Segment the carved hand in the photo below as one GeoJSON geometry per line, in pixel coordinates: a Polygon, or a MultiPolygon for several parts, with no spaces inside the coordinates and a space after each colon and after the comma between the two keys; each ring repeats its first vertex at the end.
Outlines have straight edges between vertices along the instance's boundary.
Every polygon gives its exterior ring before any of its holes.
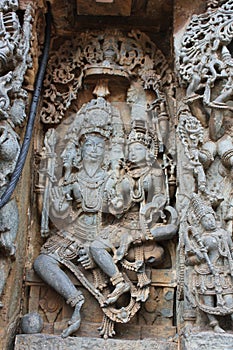
{"type": "Polygon", "coordinates": [[[83,249],[80,249],[79,254],[80,256],[78,260],[85,269],[91,269],[95,267],[96,266],[94,261],[89,254],[89,253],[85,248],[81,248],[83,249]]]}
{"type": "Polygon", "coordinates": [[[54,209],[58,212],[62,212],[66,211],[69,207],[69,201],[73,199],[72,198],[67,196],[63,191],[63,188],[61,187],[55,187],[51,189],[51,198],[53,203],[54,209]]]}

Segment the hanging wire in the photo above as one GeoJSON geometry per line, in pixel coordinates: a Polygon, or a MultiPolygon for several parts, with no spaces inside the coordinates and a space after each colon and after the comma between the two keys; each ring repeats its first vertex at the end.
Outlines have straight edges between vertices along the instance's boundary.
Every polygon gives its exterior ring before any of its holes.
{"type": "Polygon", "coordinates": [[[25,163],[29,148],[33,130],[34,123],[38,105],[39,100],[42,86],[48,59],[50,43],[51,31],[51,10],[50,3],[47,3],[48,8],[48,12],[45,14],[46,18],[45,39],[43,52],[35,85],[28,121],[24,138],[16,165],[11,177],[11,179],[5,191],[0,199],[0,209],[10,200],[12,194],[16,187],[22,172],[25,163]]]}

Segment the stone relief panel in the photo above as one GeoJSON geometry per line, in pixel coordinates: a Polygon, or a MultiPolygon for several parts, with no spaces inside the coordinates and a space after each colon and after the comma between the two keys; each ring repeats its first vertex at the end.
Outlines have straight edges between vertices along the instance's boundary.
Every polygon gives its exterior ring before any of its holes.
{"type": "MultiPolygon", "coordinates": [[[[99,323],[99,334],[105,339],[121,333],[126,323],[148,338],[155,324],[164,333],[159,337],[166,338],[174,336],[175,320],[174,314],[176,281],[175,268],[175,254],[178,225],[178,216],[175,206],[176,165],[175,152],[173,76],[163,55],[145,34],[139,32],[123,33],[115,30],[95,33],[82,33],[69,40],[55,42],[48,66],[41,117],[45,134],[43,147],[39,154],[41,164],[38,175],[38,207],[41,213],[41,235],[43,239],[41,250],[34,262],[34,270],[41,280],[28,276],[27,282],[32,300],[29,310],[39,312],[44,318],[46,330],[50,333],[61,334],[63,338],[75,334],[84,335],[85,324],[99,323]],[[51,293],[46,293],[46,304],[42,299],[44,285],[49,285],[60,297],[54,310],[48,308],[51,293]]],[[[138,336],[134,331],[133,339],[138,336]]]]}
{"type": "Polygon", "coordinates": [[[181,215],[180,223],[179,260],[180,269],[178,294],[183,310],[183,315],[180,319],[185,334],[207,329],[219,333],[227,332],[230,328],[232,313],[232,288],[233,284],[232,275],[232,169],[232,83],[232,21],[233,1],[208,1],[207,10],[204,14],[193,16],[183,38],[179,56],[179,67],[180,81],[184,88],[184,95],[179,104],[179,119],[177,131],[180,160],[178,163],[183,165],[185,171],[181,176],[181,169],[177,169],[180,184],[177,196],[177,208],[181,215]]]}
{"type": "MultiPolygon", "coordinates": [[[[31,20],[32,21],[33,8],[28,6],[22,19],[19,18],[17,11],[19,7],[17,1],[1,1],[0,8],[0,92],[0,191],[1,197],[5,192],[16,164],[20,150],[19,136],[16,131],[16,127],[22,125],[26,117],[25,110],[27,103],[28,96],[27,91],[23,88],[23,84],[30,58],[31,20]]],[[[15,241],[18,229],[18,207],[14,198],[0,209],[0,269],[1,273],[0,286],[0,308],[4,307],[1,299],[4,289],[11,267],[12,259],[14,260],[16,252],[15,241]]]]}

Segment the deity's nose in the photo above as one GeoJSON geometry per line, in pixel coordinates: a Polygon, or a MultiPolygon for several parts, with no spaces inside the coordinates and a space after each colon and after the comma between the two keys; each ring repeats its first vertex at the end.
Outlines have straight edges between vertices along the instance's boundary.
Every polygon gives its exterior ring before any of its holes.
{"type": "Polygon", "coordinates": [[[92,151],[95,152],[97,151],[97,146],[98,145],[94,144],[92,146],[92,151]]]}
{"type": "Polygon", "coordinates": [[[130,156],[133,157],[134,157],[135,153],[132,149],[130,152],[130,156]]]}

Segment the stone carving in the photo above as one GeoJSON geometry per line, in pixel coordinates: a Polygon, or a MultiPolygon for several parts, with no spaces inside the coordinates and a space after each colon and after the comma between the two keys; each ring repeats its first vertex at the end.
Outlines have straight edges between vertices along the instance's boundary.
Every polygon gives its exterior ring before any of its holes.
{"type": "Polygon", "coordinates": [[[25,12],[23,24],[21,27],[19,19],[15,11],[18,7],[18,1],[5,1],[1,3],[0,14],[1,41],[0,64],[0,90],[1,112],[1,119],[10,119],[16,125],[21,124],[25,117],[25,107],[27,99],[27,93],[22,87],[24,77],[29,60],[30,39],[31,29],[31,16],[32,8],[29,6],[25,12]]]}
{"type": "MultiPolygon", "coordinates": [[[[10,269],[10,264],[9,260],[15,257],[15,247],[14,242],[17,234],[18,222],[18,212],[16,203],[14,199],[12,199],[1,209],[0,214],[0,249],[1,253],[0,262],[1,275],[0,284],[0,295],[1,297],[10,269]]],[[[0,194],[3,194],[8,184],[12,173],[16,164],[20,148],[18,140],[18,136],[6,121],[0,121],[0,167],[1,171],[0,184],[0,194]]],[[[2,302],[0,305],[2,306],[2,302]]]]}
{"type": "Polygon", "coordinates": [[[188,110],[183,110],[180,114],[179,124],[177,130],[182,143],[184,147],[185,156],[186,155],[193,170],[193,174],[197,180],[197,188],[202,191],[205,191],[206,187],[206,178],[203,167],[202,163],[200,161],[201,154],[199,149],[203,142],[203,128],[200,123],[198,119],[191,115],[188,110]]]}
{"type": "Polygon", "coordinates": [[[182,221],[182,232],[180,232],[180,261],[184,286],[180,299],[184,301],[184,325],[195,320],[198,327],[205,317],[200,310],[204,312],[215,332],[224,332],[217,322],[223,318],[227,319],[226,315],[231,315],[232,283],[231,269],[232,259],[232,129],[232,37],[232,21],[233,1],[227,1],[207,1],[207,11],[203,14],[193,16],[184,36],[179,56],[179,70],[181,81],[186,88],[184,97],[182,101],[185,105],[182,109],[178,129],[180,140],[183,146],[182,151],[186,156],[185,160],[186,166],[192,169],[194,186],[186,191],[181,180],[179,193],[181,197],[186,197],[186,209],[184,208],[184,218],[188,215],[188,222],[182,221]],[[188,131],[186,125],[190,123],[193,119],[192,132],[188,131]],[[190,201],[188,213],[187,208],[190,201]]]}
{"type": "Polygon", "coordinates": [[[200,15],[194,15],[188,27],[182,42],[182,47],[180,51],[180,62],[179,71],[183,82],[187,85],[186,94],[186,100],[191,106],[193,114],[201,121],[203,125],[206,125],[209,113],[208,108],[211,108],[211,112],[210,121],[212,125],[212,137],[216,139],[221,129],[224,112],[224,110],[231,110],[231,106],[229,103],[232,97],[231,81],[232,77],[232,58],[228,46],[231,42],[232,38],[232,14],[233,6],[232,1],[226,1],[222,6],[215,8],[216,6],[209,6],[208,11],[200,15]]]}
{"type": "MultiPolygon", "coordinates": [[[[73,349],[82,350],[86,350],[90,349],[99,350],[105,347],[109,348],[113,348],[117,350],[125,349],[126,350],[131,350],[133,346],[134,350],[144,350],[148,349],[163,350],[177,350],[177,343],[169,343],[164,341],[160,341],[152,339],[134,340],[128,342],[124,340],[112,339],[105,340],[101,339],[91,338],[70,337],[66,339],[45,334],[41,335],[18,335],[16,340],[15,349],[18,350],[25,350],[29,348],[33,348],[36,350],[46,346],[50,350],[54,349],[65,348],[68,350],[73,349]]],[[[227,344],[226,340],[223,344],[227,344]]],[[[221,336],[221,341],[223,340],[221,336]]]]}
{"type": "MultiPolygon", "coordinates": [[[[29,54],[31,23],[31,7],[28,7],[23,18],[23,24],[22,26],[16,12],[18,8],[18,1],[2,1],[0,5],[0,40],[1,44],[0,53],[0,167],[1,171],[0,176],[0,194],[2,195],[6,189],[16,164],[20,149],[19,138],[17,134],[14,130],[15,126],[21,125],[26,116],[25,111],[25,107],[27,99],[27,93],[22,87],[24,77],[27,67],[29,54]]],[[[0,263],[1,276],[0,283],[0,297],[1,297],[11,266],[10,259],[14,258],[16,248],[14,244],[16,238],[18,226],[18,211],[15,199],[11,199],[4,207],[0,209],[0,248],[1,252],[0,263]]],[[[3,306],[1,301],[1,307],[3,306]]]]}
{"type": "MultiPolygon", "coordinates": [[[[62,152],[58,136],[54,129],[48,129],[45,138],[45,151],[42,156],[46,159],[47,153],[47,177],[44,184],[44,197],[42,209],[42,235],[51,235],[41,248],[41,253],[34,262],[34,269],[41,278],[58,292],[75,309],[66,329],[61,333],[64,338],[76,332],[80,328],[81,317],[80,313],[84,300],[82,292],[76,288],[61,266],[66,267],[97,300],[104,314],[99,334],[106,338],[115,335],[114,324],[129,322],[149,296],[151,280],[148,274],[148,267],[161,264],[166,253],[160,242],[172,239],[177,232],[178,222],[177,212],[170,204],[169,182],[174,175],[174,166],[171,156],[165,154],[161,161],[168,130],[168,115],[166,111],[164,99],[157,99],[147,112],[147,96],[140,81],[132,83],[128,90],[127,99],[130,108],[131,122],[127,134],[119,110],[105,98],[110,94],[105,81],[99,81],[93,91],[97,97],[81,107],[75,116],[73,121],[62,138],[66,143],[62,152]],[[56,159],[62,158],[63,171],[59,178],[56,167],[56,159]],[[48,225],[49,217],[54,227],[54,233],[48,225]],[[135,278],[130,277],[133,272],[135,278]]],[[[91,69],[95,72],[106,67],[121,77],[126,72],[119,73],[119,63],[124,62],[128,67],[128,72],[134,69],[142,54],[134,53],[133,59],[125,55],[117,56],[115,39],[106,38],[104,56],[101,51],[95,51],[88,55],[88,59],[92,66],[86,65],[85,70],[91,69]],[[97,61],[95,55],[100,55],[97,61]]],[[[87,46],[86,53],[93,47],[87,46]]],[[[159,91],[156,83],[157,98],[159,91]]]]}
{"type": "Polygon", "coordinates": [[[233,270],[233,245],[231,233],[219,227],[216,221],[216,215],[211,206],[204,202],[202,198],[197,194],[193,194],[191,201],[191,207],[189,215],[189,225],[185,243],[186,255],[186,264],[193,266],[193,270],[192,277],[189,284],[189,299],[194,301],[194,306],[205,312],[209,320],[210,326],[217,332],[225,332],[220,326],[216,317],[216,315],[224,316],[228,314],[232,316],[233,286],[232,280],[233,270]],[[193,300],[191,294],[195,295],[193,300]]]}
{"type": "Polygon", "coordinates": [[[233,339],[231,334],[226,333],[216,334],[212,332],[203,332],[201,333],[191,334],[187,337],[184,337],[182,344],[184,350],[197,350],[205,346],[209,347],[214,350],[218,350],[222,348],[229,350],[231,349],[233,339]],[[203,341],[204,338],[204,343],[203,341]]]}
{"type": "Polygon", "coordinates": [[[121,32],[115,30],[103,32],[81,33],[76,37],[71,40],[65,42],[60,48],[56,48],[51,54],[44,84],[45,85],[44,102],[41,112],[41,119],[43,123],[50,124],[56,124],[60,122],[74,99],[76,99],[83,84],[84,77],[90,76],[94,74],[101,75],[119,76],[125,78],[131,78],[139,73],[149,88],[153,81],[159,81],[161,87],[165,86],[171,82],[171,71],[162,53],[149,38],[145,34],[138,31],[133,31],[129,33],[127,37],[121,32]]]}
{"type": "Polygon", "coordinates": [[[33,334],[40,333],[43,328],[43,322],[42,318],[39,314],[35,313],[31,313],[24,315],[21,320],[21,328],[24,334],[33,334]]]}

